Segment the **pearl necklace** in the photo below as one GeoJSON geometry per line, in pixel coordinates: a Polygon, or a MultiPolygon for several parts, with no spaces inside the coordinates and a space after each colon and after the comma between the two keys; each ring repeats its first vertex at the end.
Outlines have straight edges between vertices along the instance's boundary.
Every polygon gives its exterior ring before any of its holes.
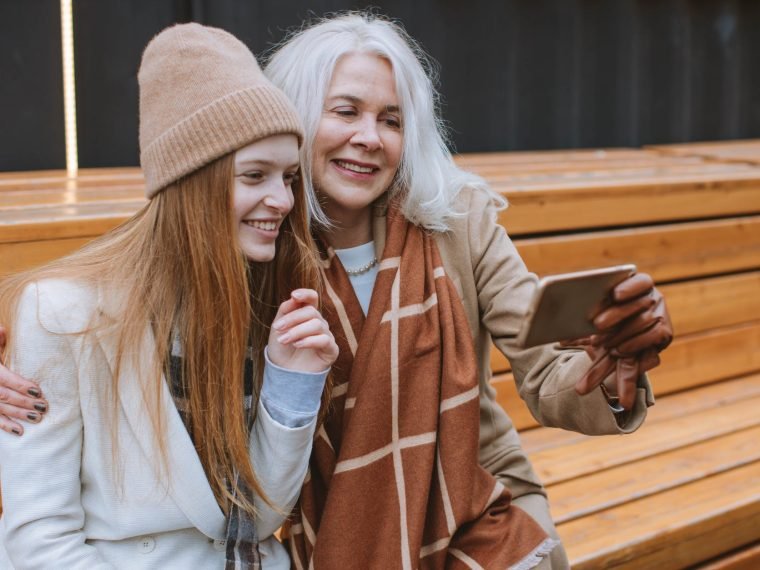
{"type": "Polygon", "coordinates": [[[368,263],[357,268],[350,269],[344,266],[344,269],[349,276],[356,276],[361,275],[367,272],[379,263],[376,257],[372,257],[374,258],[368,263]]]}

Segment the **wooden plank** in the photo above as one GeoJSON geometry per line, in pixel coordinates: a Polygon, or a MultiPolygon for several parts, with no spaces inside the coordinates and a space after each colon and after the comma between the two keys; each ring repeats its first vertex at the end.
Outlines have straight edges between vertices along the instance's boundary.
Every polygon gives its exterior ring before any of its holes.
{"type": "MultiPolygon", "coordinates": [[[[76,190],[67,190],[57,187],[46,189],[41,189],[17,191],[10,191],[0,194],[0,213],[6,216],[15,212],[23,214],[29,209],[54,208],[68,207],[95,202],[108,203],[124,201],[137,202],[145,202],[143,184],[115,184],[108,186],[97,184],[90,188],[80,188],[76,190]]],[[[76,211],[72,209],[68,215],[76,215],[76,211]]]]}
{"type": "Polygon", "coordinates": [[[692,570],[757,570],[760,566],[760,542],[758,542],[736,551],[731,552],[726,555],[719,558],[697,566],[692,570]]]}
{"type": "Polygon", "coordinates": [[[680,568],[703,561],[726,551],[760,539],[760,463],[755,462],[748,465],[557,526],[564,543],[574,570],[595,570],[601,568],[647,568],[670,569],[680,568]]]}
{"type": "MultiPolygon", "coordinates": [[[[551,486],[548,490],[552,512],[556,525],[645,497],[760,460],[760,426],[672,450],[668,452],[602,471],[595,470],[575,479],[551,486]]],[[[616,443],[607,450],[612,454],[621,452],[616,443]]],[[[694,422],[700,421],[699,416],[691,416],[694,422]]]]}
{"type": "Polygon", "coordinates": [[[760,370],[760,322],[754,322],[677,338],[670,347],[661,353],[661,365],[650,372],[650,376],[655,393],[658,396],[728,378],[749,374],[760,370]]]}
{"type": "Polygon", "coordinates": [[[612,468],[684,446],[760,425],[760,398],[755,397],[705,410],[700,414],[698,423],[693,416],[679,417],[650,425],[646,421],[636,433],[620,436],[598,436],[557,448],[543,450],[531,455],[534,468],[545,485],[553,485],[600,470],[612,468]]]}
{"type": "Polygon", "coordinates": [[[760,319],[760,270],[747,273],[709,278],[687,282],[661,285],[659,288],[666,300],[676,336],[700,332],[720,327],[733,325],[760,319]]]}
{"type": "Polygon", "coordinates": [[[540,275],[550,274],[631,262],[636,263],[640,271],[650,273],[657,282],[748,270],[760,269],[760,216],[749,216],[709,221],[661,225],[639,228],[516,240],[516,246],[530,270],[540,275]]]}
{"type": "Polygon", "coordinates": [[[509,200],[511,206],[500,213],[499,220],[512,236],[528,233],[574,230],[581,228],[605,227],[734,215],[760,212],[760,170],[753,168],[744,171],[716,173],[704,172],[698,175],[678,177],[653,176],[649,179],[627,180],[618,173],[613,173],[605,180],[582,179],[532,180],[513,180],[500,183],[488,177],[492,186],[509,200]]]}
{"type": "MultiPolygon", "coordinates": [[[[657,397],[687,389],[693,388],[721,380],[751,374],[760,370],[760,352],[757,348],[760,344],[760,320],[749,323],[676,338],[671,346],[661,353],[661,365],[649,372],[654,393],[657,397]]],[[[504,373],[493,376],[492,384],[497,393],[496,399],[510,416],[518,430],[528,429],[538,425],[519,396],[511,373],[504,373]]]]}
{"type": "Polygon", "coordinates": [[[46,241],[42,242],[24,242],[5,244],[0,248],[0,277],[19,271],[32,268],[70,253],[84,245],[98,236],[93,236],[88,238],[76,238],[46,241]]]}
{"type": "Polygon", "coordinates": [[[645,150],[634,148],[603,148],[599,149],[584,149],[537,151],[520,151],[469,153],[454,155],[455,162],[464,169],[474,165],[493,164],[523,164],[537,162],[551,163],[560,162],[588,161],[593,160],[601,162],[609,160],[641,160],[643,156],[655,160],[660,153],[655,150],[645,150]]]}
{"type": "Polygon", "coordinates": [[[696,156],[725,161],[738,161],[756,164],[760,164],[760,140],[754,139],[744,140],[701,142],[670,145],[653,145],[646,147],[662,153],[666,156],[696,156]]]}
{"type": "MultiPolygon", "coordinates": [[[[705,410],[726,405],[743,399],[760,397],[760,374],[752,375],[725,381],[658,398],[655,405],[648,409],[646,425],[651,426],[655,424],[686,415],[692,415],[705,410]]],[[[562,446],[596,437],[554,428],[540,427],[521,432],[520,436],[525,451],[531,454],[544,450],[562,446]]]]}
{"type": "Polygon", "coordinates": [[[54,170],[0,172],[0,192],[5,189],[19,187],[26,185],[61,183],[65,184],[70,181],[125,179],[143,179],[140,167],[107,167],[105,168],[86,168],[78,170],[76,176],[72,178],[68,177],[66,170],[54,170]]]}
{"type": "Polygon", "coordinates": [[[753,165],[734,163],[716,163],[697,157],[658,154],[633,157],[611,157],[602,159],[591,156],[564,161],[560,160],[553,161],[541,160],[540,157],[529,158],[521,162],[492,160],[466,165],[465,169],[487,178],[495,177],[497,179],[526,176],[531,179],[533,175],[557,175],[570,178],[577,176],[604,176],[604,173],[619,172],[623,173],[628,172],[634,173],[655,172],[660,169],[681,169],[687,172],[702,166],[730,171],[737,168],[748,167],[753,165]]]}
{"type": "MultiPolygon", "coordinates": [[[[689,334],[760,319],[760,271],[746,273],[665,285],[659,287],[666,300],[677,338],[689,334]]],[[[491,353],[490,364],[493,373],[502,373],[511,370],[509,362],[494,345],[491,353]]]]}
{"type": "Polygon", "coordinates": [[[32,241],[37,242],[69,238],[98,236],[124,222],[143,206],[143,202],[127,202],[106,204],[100,203],[83,206],[69,207],[76,210],[76,216],[68,217],[63,207],[63,212],[39,210],[33,211],[26,211],[16,219],[3,224],[3,219],[10,216],[6,216],[7,212],[0,212],[0,249],[9,243],[32,241]]]}

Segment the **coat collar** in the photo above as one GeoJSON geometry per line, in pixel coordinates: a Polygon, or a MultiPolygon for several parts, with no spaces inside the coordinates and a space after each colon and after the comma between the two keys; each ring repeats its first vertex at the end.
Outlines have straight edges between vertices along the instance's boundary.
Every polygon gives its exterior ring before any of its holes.
{"type": "MultiPolygon", "coordinates": [[[[224,538],[227,521],[216,500],[192,441],[174,403],[166,381],[162,376],[161,387],[161,397],[163,405],[168,472],[168,492],[193,525],[210,538],[224,538]]],[[[123,359],[121,378],[118,387],[121,408],[148,463],[154,466],[161,466],[160,452],[156,444],[153,426],[155,418],[151,418],[145,402],[145,394],[150,394],[152,387],[145,390],[145,381],[152,373],[152,354],[156,346],[151,330],[147,326],[136,352],[142,357],[134,359],[128,356],[123,359]]],[[[114,336],[100,330],[97,335],[108,361],[114,364],[116,355],[116,342],[114,336]]],[[[106,314],[114,317],[119,295],[104,295],[99,291],[100,306],[106,314]]]]}

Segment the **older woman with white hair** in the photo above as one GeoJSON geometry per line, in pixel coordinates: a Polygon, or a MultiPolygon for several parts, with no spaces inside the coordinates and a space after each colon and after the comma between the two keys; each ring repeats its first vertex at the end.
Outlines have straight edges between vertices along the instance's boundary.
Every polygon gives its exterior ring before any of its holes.
{"type": "Polygon", "coordinates": [[[567,567],[562,547],[554,547],[556,536],[544,490],[525,453],[510,419],[495,400],[488,357],[493,343],[510,359],[520,394],[540,423],[590,434],[628,433],[642,424],[653,395],[644,372],[659,363],[657,354],[673,336],[662,298],[646,274],[635,275],[615,288],[615,304],[596,321],[604,329],[587,351],[550,346],[520,350],[514,340],[536,282],[495,216],[506,200],[490,190],[482,179],[454,165],[438,114],[431,62],[400,26],[369,14],[349,14],[322,21],[290,36],[273,54],[264,72],[291,98],[306,124],[302,158],[307,188],[312,191],[312,219],[318,224],[329,297],[331,327],[340,345],[332,412],[314,446],[310,476],[302,493],[296,521],[288,530],[295,564],[372,566],[380,561],[399,567],[441,567],[456,559],[488,568],[538,564],[567,567]],[[615,335],[615,346],[600,348],[615,335]]]}
{"type": "MultiPolygon", "coordinates": [[[[520,394],[541,424],[592,434],[630,433],[640,426],[653,399],[645,371],[659,364],[658,352],[668,344],[673,333],[661,296],[645,273],[629,278],[614,289],[614,304],[596,319],[601,332],[588,340],[586,351],[549,346],[521,350],[514,340],[537,280],[525,266],[495,215],[506,201],[490,190],[482,179],[457,167],[451,157],[437,107],[431,61],[399,25],[371,14],[351,13],[323,20],[294,33],[272,53],[265,74],[290,97],[305,122],[302,169],[326,279],[326,315],[339,346],[330,413],[316,437],[309,472],[293,516],[284,531],[295,567],[427,568],[464,567],[566,568],[568,563],[553,526],[544,488],[532,468],[510,419],[495,400],[488,360],[493,343],[509,358],[520,394]]],[[[35,387],[1,369],[0,381],[36,391],[35,387]]],[[[38,399],[28,398],[11,412],[20,414],[38,399]]],[[[289,327],[288,315],[273,326],[289,327]]]]}

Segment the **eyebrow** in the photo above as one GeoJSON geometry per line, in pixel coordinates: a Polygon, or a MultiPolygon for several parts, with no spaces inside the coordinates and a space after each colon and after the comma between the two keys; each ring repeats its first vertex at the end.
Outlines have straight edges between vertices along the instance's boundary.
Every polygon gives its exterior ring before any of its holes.
{"type": "MultiPolygon", "coordinates": [[[[250,159],[243,159],[236,163],[235,167],[242,167],[254,165],[269,166],[278,166],[279,164],[275,161],[270,160],[266,159],[260,159],[252,158],[250,159]]],[[[295,162],[290,164],[285,168],[300,168],[300,162],[295,162]]]]}
{"type": "MultiPolygon", "coordinates": [[[[364,100],[354,95],[344,94],[340,94],[331,96],[326,100],[330,101],[338,99],[342,99],[350,102],[356,104],[363,103],[364,100]]],[[[400,113],[400,107],[397,105],[385,105],[385,112],[400,113]]]]}

